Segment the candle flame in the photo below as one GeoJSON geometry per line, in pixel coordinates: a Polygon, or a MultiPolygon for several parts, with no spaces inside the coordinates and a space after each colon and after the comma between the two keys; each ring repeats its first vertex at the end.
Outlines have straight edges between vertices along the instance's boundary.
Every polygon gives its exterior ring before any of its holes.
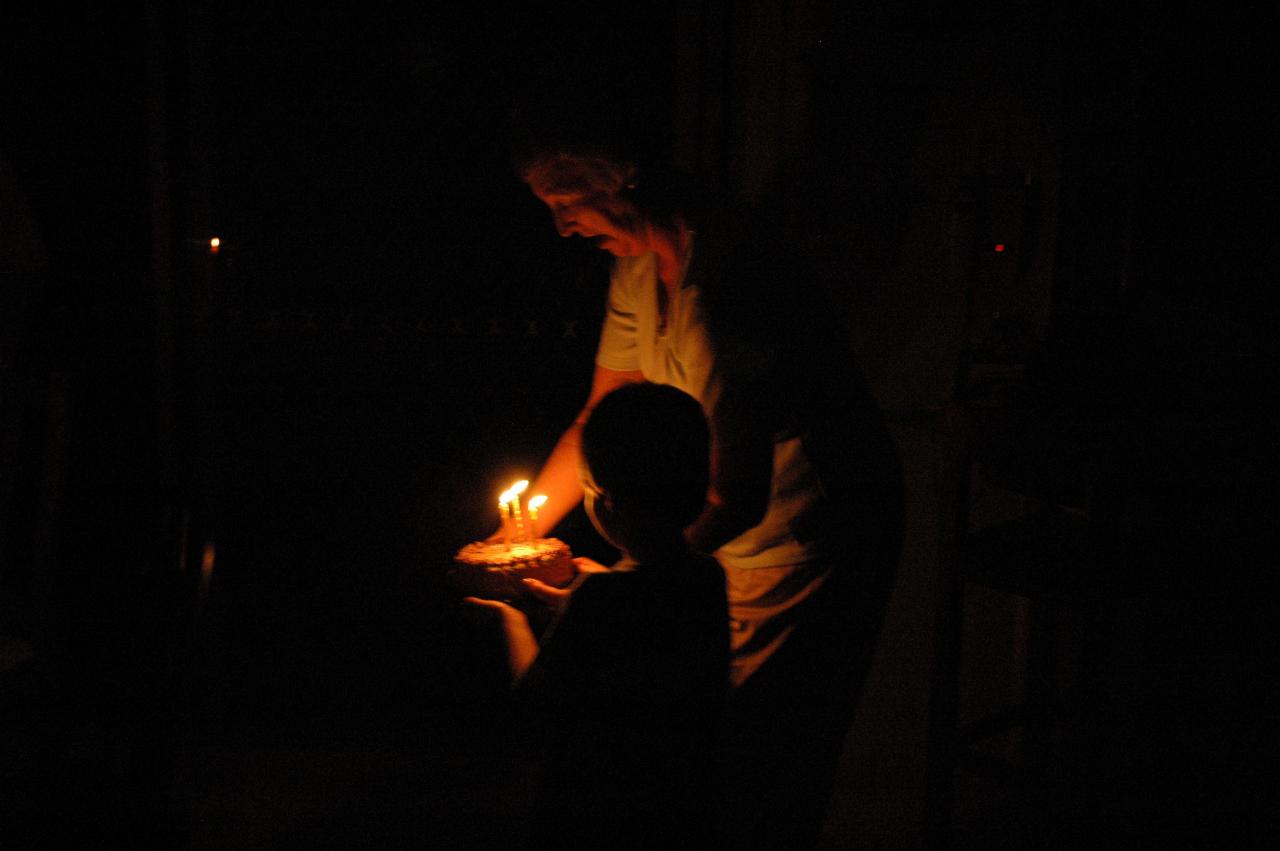
{"type": "Polygon", "coordinates": [[[507,493],[511,494],[513,497],[522,494],[528,487],[530,483],[526,480],[520,480],[511,486],[507,493]]]}
{"type": "Polygon", "coordinates": [[[547,500],[547,496],[539,494],[533,497],[528,502],[528,508],[533,511],[537,511],[547,500]]]}

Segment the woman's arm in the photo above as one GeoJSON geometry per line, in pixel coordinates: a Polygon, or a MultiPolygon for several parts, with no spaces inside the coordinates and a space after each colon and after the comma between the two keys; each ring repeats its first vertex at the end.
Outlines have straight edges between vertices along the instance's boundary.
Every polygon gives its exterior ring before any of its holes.
{"type": "Polygon", "coordinates": [[[717,402],[710,423],[712,437],[710,481],[707,503],[698,519],[684,531],[686,539],[697,552],[710,553],[759,523],[767,510],[772,479],[773,453],[773,438],[759,426],[760,417],[745,408],[740,400],[746,395],[726,389],[717,402]]]}
{"type": "Polygon", "coordinates": [[[590,392],[586,403],[573,422],[560,438],[529,490],[528,494],[545,494],[548,500],[540,512],[540,529],[552,530],[583,498],[580,477],[581,430],[594,406],[611,391],[627,384],[643,381],[645,376],[639,371],[618,371],[595,366],[590,392]]]}

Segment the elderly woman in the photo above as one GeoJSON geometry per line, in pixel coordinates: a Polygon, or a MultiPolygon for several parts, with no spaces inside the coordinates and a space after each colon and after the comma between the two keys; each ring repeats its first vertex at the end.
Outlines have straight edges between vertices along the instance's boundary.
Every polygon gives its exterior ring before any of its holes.
{"type": "MultiPolygon", "coordinates": [[[[878,633],[900,542],[900,491],[896,456],[876,407],[857,374],[844,336],[796,257],[777,247],[777,229],[751,227],[749,219],[699,202],[667,173],[646,170],[605,147],[559,145],[534,150],[519,165],[524,182],[549,209],[559,235],[587,238],[615,257],[592,383],[582,411],[554,448],[532,489],[548,495],[547,529],[582,498],[578,475],[580,427],[597,401],[622,384],[644,380],[674,385],[700,401],[712,427],[712,478],[703,513],[685,532],[694,549],[714,555],[725,571],[731,619],[733,695],[726,770],[728,826],[746,844],[799,847],[816,842],[844,738],[878,633]]],[[[655,440],[662,439],[663,423],[651,423],[655,440]]]]}

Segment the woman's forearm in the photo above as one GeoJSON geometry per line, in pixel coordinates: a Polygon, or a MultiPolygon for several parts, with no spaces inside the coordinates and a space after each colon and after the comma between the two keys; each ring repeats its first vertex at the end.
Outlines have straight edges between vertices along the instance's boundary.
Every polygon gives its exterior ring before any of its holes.
{"type": "Polygon", "coordinates": [[[583,494],[581,483],[581,431],[595,404],[611,391],[626,384],[644,380],[643,373],[617,371],[597,366],[593,374],[591,387],[586,403],[571,426],[563,433],[532,485],[529,495],[544,494],[547,500],[540,512],[540,529],[545,532],[551,530],[582,500],[583,494]]]}
{"type": "Polygon", "coordinates": [[[746,512],[717,501],[707,503],[701,515],[685,531],[685,537],[691,548],[698,552],[709,554],[713,552],[759,523],[761,516],[756,512],[746,512]]]}
{"type": "Polygon", "coordinates": [[[580,438],[582,425],[580,419],[563,433],[527,493],[545,495],[548,499],[539,512],[539,528],[544,535],[555,527],[582,500],[583,494],[579,469],[581,449],[580,438]]]}
{"type": "Polygon", "coordinates": [[[725,406],[717,410],[718,415],[712,419],[712,437],[709,492],[703,512],[685,531],[686,540],[698,552],[711,553],[761,522],[768,506],[771,484],[773,446],[770,437],[753,426],[747,417],[731,418],[724,416],[725,406]]]}

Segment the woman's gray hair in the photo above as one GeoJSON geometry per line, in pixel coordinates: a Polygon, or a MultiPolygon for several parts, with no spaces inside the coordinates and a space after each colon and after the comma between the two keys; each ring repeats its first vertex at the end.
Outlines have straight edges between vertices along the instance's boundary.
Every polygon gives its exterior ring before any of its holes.
{"type": "Polygon", "coordinates": [[[524,165],[521,177],[526,183],[535,184],[552,193],[589,196],[598,195],[616,195],[626,187],[634,185],[636,170],[635,165],[619,163],[606,155],[585,153],[558,152],[539,155],[524,165]]]}

